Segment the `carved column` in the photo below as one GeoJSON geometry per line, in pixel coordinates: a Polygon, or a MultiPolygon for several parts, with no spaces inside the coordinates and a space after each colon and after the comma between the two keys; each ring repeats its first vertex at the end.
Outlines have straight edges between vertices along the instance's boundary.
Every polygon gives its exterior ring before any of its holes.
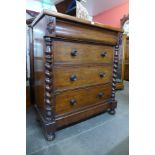
{"type": "Polygon", "coordinates": [[[46,49],[44,53],[45,61],[44,68],[45,66],[45,82],[44,99],[44,125],[45,135],[48,140],[53,140],[55,137],[55,127],[54,110],[54,104],[53,85],[53,61],[52,44],[52,38],[48,37],[45,37],[44,40],[46,45],[46,49]]]}
{"type": "Polygon", "coordinates": [[[114,56],[114,60],[113,64],[114,62],[113,67],[113,75],[112,88],[112,100],[115,101],[115,97],[116,85],[117,71],[118,65],[118,56],[119,46],[118,43],[115,47],[114,56]]]}
{"type": "Polygon", "coordinates": [[[56,20],[55,17],[47,16],[47,14],[42,22],[46,23],[46,28],[45,26],[46,32],[43,37],[44,41],[44,52],[43,50],[44,56],[44,94],[44,111],[39,115],[44,131],[45,136],[47,139],[48,140],[52,140],[55,138],[55,134],[56,124],[54,116],[54,99],[53,80],[53,60],[52,41],[52,37],[56,36],[55,35],[55,24],[56,20]]]}
{"type": "Polygon", "coordinates": [[[44,97],[45,113],[45,117],[46,121],[51,121],[52,119],[52,102],[53,86],[52,88],[53,81],[52,68],[53,70],[52,66],[53,58],[52,51],[51,47],[52,49],[52,42],[51,38],[45,38],[46,47],[45,56],[45,92],[44,97]]]}
{"type": "Polygon", "coordinates": [[[112,97],[111,95],[112,101],[112,105],[109,111],[108,110],[109,114],[113,114],[111,115],[115,114],[115,109],[117,106],[117,101],[115,99],[116,85],[117,72],[118,66],[118,58],[119,46],[121,42],[121,35],[122,35],[120,32],[118,41],[115,47],[114,53],[113,66],[113,72],[112,87],[112,97]]]}

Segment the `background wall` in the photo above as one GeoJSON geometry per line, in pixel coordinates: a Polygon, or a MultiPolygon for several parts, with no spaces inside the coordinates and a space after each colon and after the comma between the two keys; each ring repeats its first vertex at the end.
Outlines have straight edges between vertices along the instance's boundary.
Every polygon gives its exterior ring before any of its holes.
{"type": "Polygon", "coordinates": [[[51,9],[53,4],[55,4],[62,1],[63,0],[26,0],[26,9],[29,10],[37,12],[41,12],[43,8],[44,9],[51,9]]]}
{"type": "Polygon", "coordinates": [[[116,27],[120,27],[120,20],[123,16],[128,14],[129,12],[129,3],[127,3],[129,2],[125,3],[116,7],[113,8],[105,11],[93,17],[93,21],[105,24],[106,25],[110,25],[116,27]]]}

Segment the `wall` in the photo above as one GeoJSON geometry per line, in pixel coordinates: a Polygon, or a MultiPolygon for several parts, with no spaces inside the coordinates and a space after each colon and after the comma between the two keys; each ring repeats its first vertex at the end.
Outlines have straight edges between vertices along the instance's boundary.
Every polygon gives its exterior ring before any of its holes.
{"type": "Polygon", "coordinates": [[[116,27],[120,27],[120,20],[123,16],[128,14],[129,12],[129,4],[128,2],[126,3],[118,6],[103,12],[93,17],[93,21],[105,24],[106,25],[110,25],[116,27]]]}
{"type": "Polygon", "coordinates": [[[54,9],[55,10],[55,8],[53,8],[53,6],[52,5],[57,2],[62,1],[60,0],[26,0],[26,9],[29,10],[37,12],[41,12],[43,8],[44,9],[54,9]]]}

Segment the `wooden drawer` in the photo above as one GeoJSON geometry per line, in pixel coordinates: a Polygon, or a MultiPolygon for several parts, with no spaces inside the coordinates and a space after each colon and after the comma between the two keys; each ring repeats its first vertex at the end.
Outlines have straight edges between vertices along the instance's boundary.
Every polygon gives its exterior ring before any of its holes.
{"type": "Polygon", "coordinates": [[[116,45],[118,36],[117,32],[105,29],[103,29],[91,26],[85,25],[81,25],[77,23],[73,22],[66,22],[61,20],[57,20],[56,23],[56,27],[55,32],[57,37],[62,38],[66,38],[72,40],[80,40],[92,42],[103,43],[111,45],[116,45]]]}
{"type": "Polygon", "coordinates": [[[112,66],[108,65],[104,65],[106,66],[85,66],[69,67],[71,66],[62,67],[56,66],[58,67],[54,67],[54,86],[55,90],[73,89],[76,88],[90,85],[101,84],[109,82],[113,81],[112,80],[112,66]]]}
{"type": "Polygon", "coordinates": [[[109,46],[97,45],[88,44],[78,43],[68,42],[58,41],[54,41],[54,45],[53,49],[54,55],[54,62],[55,64],[59,63],[74,64],[94,63],[112,63],[113,57],[113,48],[109,46]]]}
{"type": "Polygon", "coordinates": [[[57,95],[56,95],[55,99],[56,103],[56,115],[61,114],[69,112],[80,109],[81,108],[91,105],[103,102],[105,100],[111,98],[112,87],[111,84],[107,84],[105,85],[101,85],[93,87],[89,87],[72,91],[66,91],[61,93],[57,95]]]}

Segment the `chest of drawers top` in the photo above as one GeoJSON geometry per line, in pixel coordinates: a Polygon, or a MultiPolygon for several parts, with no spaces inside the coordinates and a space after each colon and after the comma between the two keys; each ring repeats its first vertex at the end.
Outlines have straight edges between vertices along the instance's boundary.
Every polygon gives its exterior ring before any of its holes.
{"type": "Polygon", "coordinates": [[[118,32],[122,32],[122,29],[116,28],[98,23],[92,22],[67,15],[66,15],[59,13],[54,12],[47,10],[43,10],[40,14],[33,22],[31,25],[31,27],[35,27],[40,30],[40,34],[46,36],[48,36],[60,38],[67,38],[73,40],[93,42],[99,43],[103,43],[111,45],[115,45],[117,41],[118,36],[118,32]],[[47,25],[46,27],[44,26],[47,25]]]}

